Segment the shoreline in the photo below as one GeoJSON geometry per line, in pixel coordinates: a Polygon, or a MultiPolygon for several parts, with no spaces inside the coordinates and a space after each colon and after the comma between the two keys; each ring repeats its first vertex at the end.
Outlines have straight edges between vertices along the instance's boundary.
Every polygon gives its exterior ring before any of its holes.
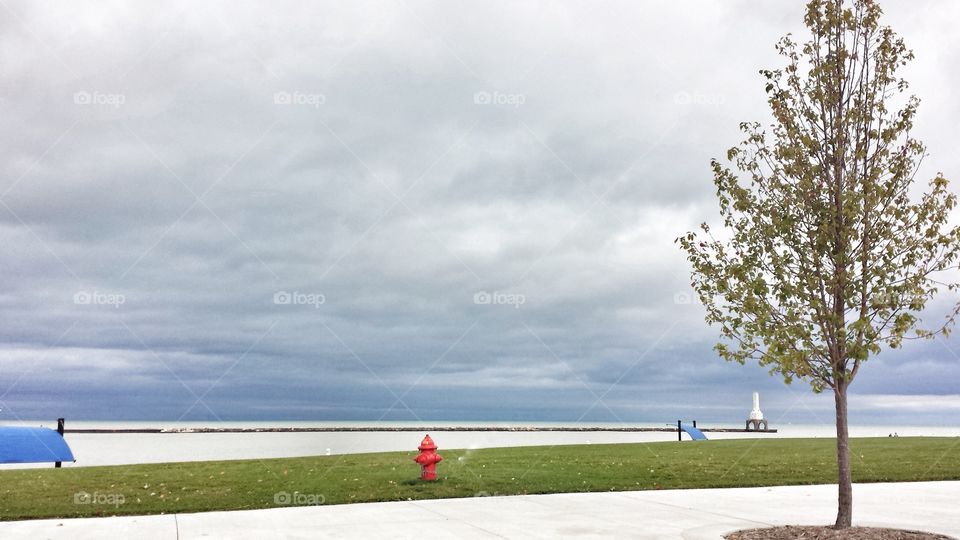
{"type": "MultiPolygon", "coordinates": [[[[345,455],[414,450],[426,433],[430,433],[441,449],[470,449],[564,445],[596,445],[626,443],[648,443],[678,441],[676,426],[656,423],[616,424],[597,422],[586,424],[549,425],[533,422],[502,424],[493,421],[480,423],[435,421],[371,424],[360,421],[333,423],[301,423],[278,420],[265,422],[133,422],[79,421],[71,422],[68,418],[64,435],[78,461],[62,464],[66,468],[112,465],[300,457],[314,455],[345,455]]],[[[807,438],[835,438],[835,426],[777,424],[775,432],[713,431],[723,429],[734,429],[731,424],[698,422],[698,426],[710,440],[746,439],[765,440],[807,438]]],[[[885,437],[898,432],[900,437],[960,437],[960,427],[942,428],[891,426],[880,427],[851,426],[850,438],[885,437]]],[[[37,468],[43,465],[11,464],[1,468],[37,468]]]]}
{"type": "MultiPolygon", "coordinates": [[[[487,427],[461,426],[384,426],[374,427],[345,426],[341,427],[278,427],[256,428],[92,428],[64,429],[65,434],[139,434],[234,433],[338,433],[367,432],[522,432],[568,432],[579,433],[600,432],[623,433],[646,432],[657,432],[676,433],[677,427],[603,427],[596,426],[574,427],[497,426],[487,427]]],[[[752,430],[741,428],[698,428],[703,432],[732,433],[778,433],[778,429],[752,430]]]]}

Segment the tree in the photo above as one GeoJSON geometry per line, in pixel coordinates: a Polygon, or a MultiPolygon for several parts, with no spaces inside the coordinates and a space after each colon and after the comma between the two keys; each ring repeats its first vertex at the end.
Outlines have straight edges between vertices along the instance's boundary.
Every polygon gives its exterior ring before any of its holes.
{"type": "Polygon", "coordinates": [[[910,191],[926,148],[910,135],[919,102],[897,72],[914,57],[894,31],[880,24],[881,8],[871,0],[811,0],[806,7],[805,24],[812,37],[800,45],[789,34],[776,44],[787,65],[781,70],[761,70],[773,119],[769,133],[758,123],[741,123],[745,139],[726,154],[735,171],[715,160],[711,161],[725,236],[715,239],[708,224],[677,239],[692,265],[692,284],[706,310],[706,322],[719,326],[721,338],[715,348],[723,359],[742,363],[753,358],[789,383],[794,379],[809,381],[816,393],[830,388],[835,397],[839,496],[836,528],[850,527],[852,518],[851,467],[848,446],[847,390],[864,363],[884,346],[897,349],[905,339],[928,338],[948,331],[960,307],[954,307],[942,322],[922,330],[920,313],[939,289],[955,290],[958,284],[944,274],[956,267],[960,246],[960,229],[947,223],[957,199],[940,173],[921,194],[910,191]]]}

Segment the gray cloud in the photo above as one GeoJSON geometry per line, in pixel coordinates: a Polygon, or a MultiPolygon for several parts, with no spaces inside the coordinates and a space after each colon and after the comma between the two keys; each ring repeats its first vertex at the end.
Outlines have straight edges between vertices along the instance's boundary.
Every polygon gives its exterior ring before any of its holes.
{"type": "MultiPolygon", "coordinates": [[[[760,388],[784,420],[814,418],[802,383],[787,390],[760,367],[725,365],[709,350],[716,333],[703,325],[701,308],[686,302],[688,268],[672,239],[716,215],[708,162],[738,140],[737,122],[767,117],[758,69],[779,64],[771,45],[785,31],[800,31],[801,8],[744,1],[676,6],[653,2],[623,2],[599,11],[586,3],[485,6],[457,3],[257,5],[175,3],[158,12],[122,6],[7,2],[0,24],[0,153],[0,261],[6,278],[0,284],[0,391],[3,417],[202,418],[406,419],[423,418],[657,421],[694,413],[720,421],[739,421],[749,391],[760,388]],[[322,296],[324,302],[275,304],[276,293],[322,296]],[[475,304],[477,293],[499,293],[506,303],[475,304]],[[75,303],[76,293],[92,295],[90,303],[75,303]],[[99,302],[121,294],[123,304],[99,302]]],[[[945,23],[958,8],[945,0],[915,8],[891,4],[888,19],[916,48],[912,88],[925,99],[917,127],[932,152],[925,173],[957,171],[956,102],[949,95],[959,40],[945,23]]],[[[956,395],[958,360],[938,342],[884,354],[862,372],[863,419],[904,395],[909,407],[953,408],[953,401],[915,396],[956,395]]]]}

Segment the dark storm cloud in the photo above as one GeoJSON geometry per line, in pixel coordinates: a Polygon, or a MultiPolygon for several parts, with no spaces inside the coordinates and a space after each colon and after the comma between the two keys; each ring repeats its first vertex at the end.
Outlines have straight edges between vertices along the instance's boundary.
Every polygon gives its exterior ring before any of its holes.
{"type": "MultiPolygon", "coordinates": [[[[156,418],[541,419],[572,421],[656,420],[694,413],[720,421],[740,418],[753,388],[784,418],[808,418],[823,403],[799,383],[787,390],[761,368],[723,364],[710,350],[714,332],[703,324],[701,307],[689,302],[687,268],[672,239],[716,214],[708,162],[738,140],[737,122],[766,118],[759,68],[779,64],[771,45],[784,32],[800,31],[801,7],[743,1],[674,6],[651,2],[613,4],[601,11],[586,3],[486,7],[445,3],[297,5],[172,4],[162,9],[7,1],[0,12],[0,172],[1,310],[0,391],[4,417],[156,418]]],[[[891,5],[889,19],[917,50],[910,77],[925,102],[917,125],[932,154],[926,174],[960,170],[953,152],[958,104],[940,89],[953,86],[957,41],[948,30],[931,39],[927,26],[944,24],[955,5],[939,1],[917,10],[891,5]]],[[[937,342],[878,357],[863,374],[863,411],[895,406],[899,393],[906,408],[952,410],[958,377],[956,357],[937,342]]]]}

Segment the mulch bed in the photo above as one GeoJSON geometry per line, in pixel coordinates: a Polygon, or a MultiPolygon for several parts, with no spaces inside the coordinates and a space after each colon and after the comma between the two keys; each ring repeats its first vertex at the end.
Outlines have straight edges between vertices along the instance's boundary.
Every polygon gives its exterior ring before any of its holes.
{"type": "Polygon", "coordinates": [[[812,540],[912,540],[956,540],[951,537],[942,535],[909,530],[862,527],[854,527],[842,530],[837,530],[830,527],[806,526],[787,526],[779,527],[742,530],[724,536],[728,540],[793,540],[797,539],[812,540]]]}

